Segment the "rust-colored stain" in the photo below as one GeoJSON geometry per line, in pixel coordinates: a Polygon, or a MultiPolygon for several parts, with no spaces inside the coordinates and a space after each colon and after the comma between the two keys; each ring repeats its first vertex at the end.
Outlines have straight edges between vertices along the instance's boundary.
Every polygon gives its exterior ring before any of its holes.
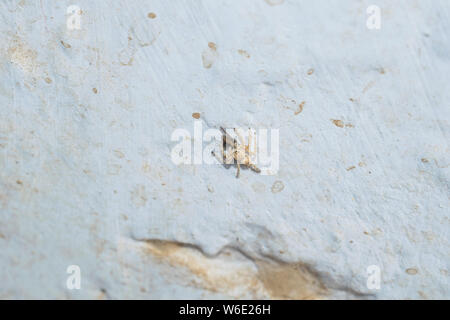
{"type": "Polygon", "coordinates": [[[344,123],[344,121],[336,119],[331,119],[332,123],[336,126],[340,128],[344,128],[345,127],[350,128],[354,128],[354,125],[350,123],[344,123]]]}
{"type": "Polygon", "coordinates": [[[45,80],[46,83],[48,84],[52,83],[52,79],[48,77],[46,77],[45,80]]]}
{"type": "Polygon", "coordinates": [[[299,106],[298,110],[297,110],[293,113],[296,115],[300,114],[303,110],[304,106],[306,102],[304,101],[303,101],[299,104],[298,108],[299,106]]]}
{"type": "Polygon", "coordinates": [[[200,249],[190,245],[171,241],[153,240],[144,240],[143,253],[159,260],[176,268],[182,268],[191,272],[200,282],[193,281],[189,283],[214,292],[222,292],[231,296],[236,296],[236,292],[240,291],[258,298],[285,299],[321,299],[327,297],[328,291],[321,281],[318,275],[302,263],[288,263],[254,259],[247,260],[247,265],[242,263],[243,255],[232,249],[223,251],[214,257],[205,256],[200,249]]]}
{"type": "Polygon", "coordinates": [[[286,299],[293,300],[320,299],[325,297],[327,292],[326,288],[322,283],[317,275],[312,272],[302,263],[287,263],[281,264],[269,263],[261,260],[258,264],[258,279],[262,282],[264,287],[269,293],[272,299],[286,299]]]}
{"type": "Polygon", "coordinates": [[[94,94],[97,94],[98,92],[97,88],[93,88],[92,90],[94,94]]]}
{"type": "Polygon", "coordinates": [[[250,269],[243,268],[234,274],[227,274],[220,260],[216,260],[205,256],[198,250],[188,245],[170,241],[154,240],[147,240],[143,248],[143,252],[150,255],[159,260],[168,264],[173,267],[186,269],[201,281],[190,283],[196,286],[215,292],[222,291],[230,291],[234,288],[243,286],[247,287],[249,286],[253,288],[257,285],[256,279],[252,279],[250,269]]]}
{"type": "Polygon", "coordinates": [[[250,55],[247,51],[240,49],[239,48],[238,53],[246,58],[250,58],[250,55]]]}
{"type": "Polygon", "coordinates": [[[155,13],[151,12],[149,13],[148,13],[147,17],[151,19],[155,19],[157,16],[155,13]]]}
{"type": "Polygon", "coordinates": [[[195,119],[199,119],[200,117],[200,113],[196,112],[194,113],[192,113],[192,117],[195,119]]]}
{"type": "Polygon", "coordinates": [[[355,166],[351,166],[346,169],[348,171],[352,170],[356,168],[355,166]]]}
{"type": "Polygon", "coordinates": [[[407,274],[412,275],[416,275],[418,272],[419,271],[415,268],[409,268],[405,270],[407,274]]]}
{"type": "Polygon", "coordinates": [[[209,48],[215,51],[217,50],[217,47],[215,43],[213,42],[209,42],[208,45],[209,48]]]}
{"type": "Polygon", "coordinates": [[[344,122],[341,120],[337,120],[333,119],[331,120],[335,126],[342,128],[344,127],[344,122]]]}
{"type": "Polygon", "coordinates": [[[314,69],[312,68],[308,70],[307,73],[308,75],[312,75],[314,73],[314,69]]]}

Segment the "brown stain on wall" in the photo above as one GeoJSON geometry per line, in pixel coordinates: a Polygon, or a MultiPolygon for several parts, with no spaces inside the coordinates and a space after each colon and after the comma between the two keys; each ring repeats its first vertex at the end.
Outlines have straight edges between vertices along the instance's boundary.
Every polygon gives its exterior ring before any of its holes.
{"type": "Polygon", "coordinates": [[[234,296],[239,292],[249,294],[257,298],[286,299],[320,299],[325,298],[328,292],[317,274],[312,271],[303,263],[289,263],[278,261],[246,257],[244,261],[243,254],[234,249],[227,249],[214,256],[207,256],[197,247],[190,245],[171,241],[153,240],[144,240],[143,252],[175,268],[182,268],[192,273],[201,282],[193,284],[214,292],[221,292],[234,296]]]}
{"type": "Polygon", "coordinates": [[[257,262],[259,269],[258,274],[258,278],[270,294],[271,298],[276,299],[297,299],[301,300],[310,299],[318,299],[324,297],[326,294],[326,289],[319,279],[317,275],[310,271],[308,267],[301,263],[286,263],[280,264],[274,263],[270,263],[263,261],[257,262]]]}
{"type": "Polygon", "coordinates": [[[293,113],[296,115],[300,114],[303,110],[304,106],[306,102],[304,101],[303,101],[299,104],[298,108],[299,106],[299,109],[293,113]]]}
{"type": "Polygon", "coordinates": [[[332,119],[333,124],[338,127],[343,128],[344,126],[344,124],[342,120],[338,120],[332,119]]]}
{"type": "Polygon", "coordinates": [[[214,51],[218,50],[217,49],[217,45],[213,42],[209,42],[208,45],[208,47],[214,51]]]}
{"type": "Polygon", "coordinates": [[[354,125],[351,123],[344,123],[344,121],[337,119],[330,119],[334,125],[340,128],[344,128],[345,127],[350,128],[354,128],[354,125]]]}
{"type": "Polygon", "coordinates": [[[12,42],[10,47],[7,50],[8,57],[10,62],[16,65],[23,71],[27,73],[31,73],[35,71],[38,67],[37,58],[37,52],[29,47],[26,43],[21,40],[20,38],[16,37],[12,42]]]}
{"type": "Polygon", "coordinates": [[[416,275],[418,272],[419,271],[415,268],[409,268],[405,270],[406,273],[410,275],[416,275]]]}
{"type": "Polygon", "coordinates": [[[166,263],[175,268],[182,268],[188,271],[201,280],[198,284],[195,280],[192,284],[214,292],[223,291],[227,292],[236,287],[242,286],[242,280],[246,278],[245,283],[253,287],[257,284],[249,276],[251,270],[242,269],[231,277],[227,276],[220,272],[214,272],[216,269],[221,267],[220,261],[214,261],[215,259],[204,256],[199,250],[192,246],[176,242],[157,240],[146,240],[143,250],[145,254],[150,255],[162,262],[166,263]]]}
{"type": "Polygon", "coordinates": [[[250,55],[247,51],[240,49],[238,51],[239,54],[248,59],[249,57],[250,59],[250,55]]]}

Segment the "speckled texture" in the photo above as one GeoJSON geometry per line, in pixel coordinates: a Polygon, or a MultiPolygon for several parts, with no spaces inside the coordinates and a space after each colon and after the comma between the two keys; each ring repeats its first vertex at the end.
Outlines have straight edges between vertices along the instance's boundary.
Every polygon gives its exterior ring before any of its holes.
{"type": "Polygon", "coordinates": [[[366,25],[368,1],[223,0],[205,1],[80,0],[81,30],[66,29],[68,1],[35,0],[5,0],[0,3],[0,280],[0,298],[114,299],[121,298],[266,298],[449,299],[449,235],[450,3],[446,1],[376,1],[381,9],[381,30],[368,30],[366,25]],[[171,160],[171,133],[179,127],[193,132],[194,121],[202,121],[203,128],[233,127],[280,128],[280,168],[275,176],[264,176],[245,169],[237,180],[234,168],[212,165],[175,165],[171,160]],[[66,269],[70,265],[81,266],[81,290],[66,289],[66,269]],[[371,264],[381,267],[381,289],[368,290],[366,269],[371,264]]]}

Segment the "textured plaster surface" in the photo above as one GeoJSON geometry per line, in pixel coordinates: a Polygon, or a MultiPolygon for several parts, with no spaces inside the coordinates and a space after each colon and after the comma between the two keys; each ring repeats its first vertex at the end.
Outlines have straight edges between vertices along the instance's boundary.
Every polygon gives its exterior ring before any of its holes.
{"type": "Polygon", "coordinates": [[[450,2],[446,1],[297,1],[293,0],[137,1],[98,1],[2,0],[0,10],[0,298],[112,299],[125,298],[289,298],[425,299],[450,298],[449,279],[450,2]],[[194,121],[201,121],[204,129],[223,127],[279,128],[280,167],[276,175],[264,176],[245,169],[237,180],[234,169],[216,165],[175,165],[171,160],[171,133],[179,127],[193,132],[194,121]],[[66,8],[75,3],[82,9],[80,30],[66,29],[66,8]],[[373,3],[381,7],[381,30],[368,30],[366,8],[373,3]],[[81,290],[67,290],[68,265],[81,267],[81,290]],[[382,273],[379,291],[367,288],[367,266],[377,265],[382,273]]]}

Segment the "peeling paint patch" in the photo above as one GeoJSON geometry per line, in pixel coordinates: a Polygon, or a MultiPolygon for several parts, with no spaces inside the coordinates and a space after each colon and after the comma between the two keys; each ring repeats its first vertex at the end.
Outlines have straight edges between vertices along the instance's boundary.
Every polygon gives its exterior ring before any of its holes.
{"type": "Polygon", "coordinates": [[[215,292],[224,292],[230,296],[238,298],[248,294],[255,298],[288,299],[318,299],[325,298],[328,292],[318,275],[301,262],[295,263],[288,263],[249,257],[232,248],[225,248],[216,255],[211,257],[204,254],[200,248],[187,244],[170,241],[154,240],[143,240],[144,244],[143,249],[144,254],[149,255],[176,268],[181,268],[189,270],[195,278],[201,281],[193,284],[215,292]]]}
{"type": "Polygon", "coordinates": [[[38,66],[37,59],[37,51],[33,50],[23,43],[17,39],[14,41],[12,46],[8,48],[7,52],[9,56],[10,61],[14,64],[18,66],[23,71],[27,73],[31,73],[36,70],[38,66]]]}

